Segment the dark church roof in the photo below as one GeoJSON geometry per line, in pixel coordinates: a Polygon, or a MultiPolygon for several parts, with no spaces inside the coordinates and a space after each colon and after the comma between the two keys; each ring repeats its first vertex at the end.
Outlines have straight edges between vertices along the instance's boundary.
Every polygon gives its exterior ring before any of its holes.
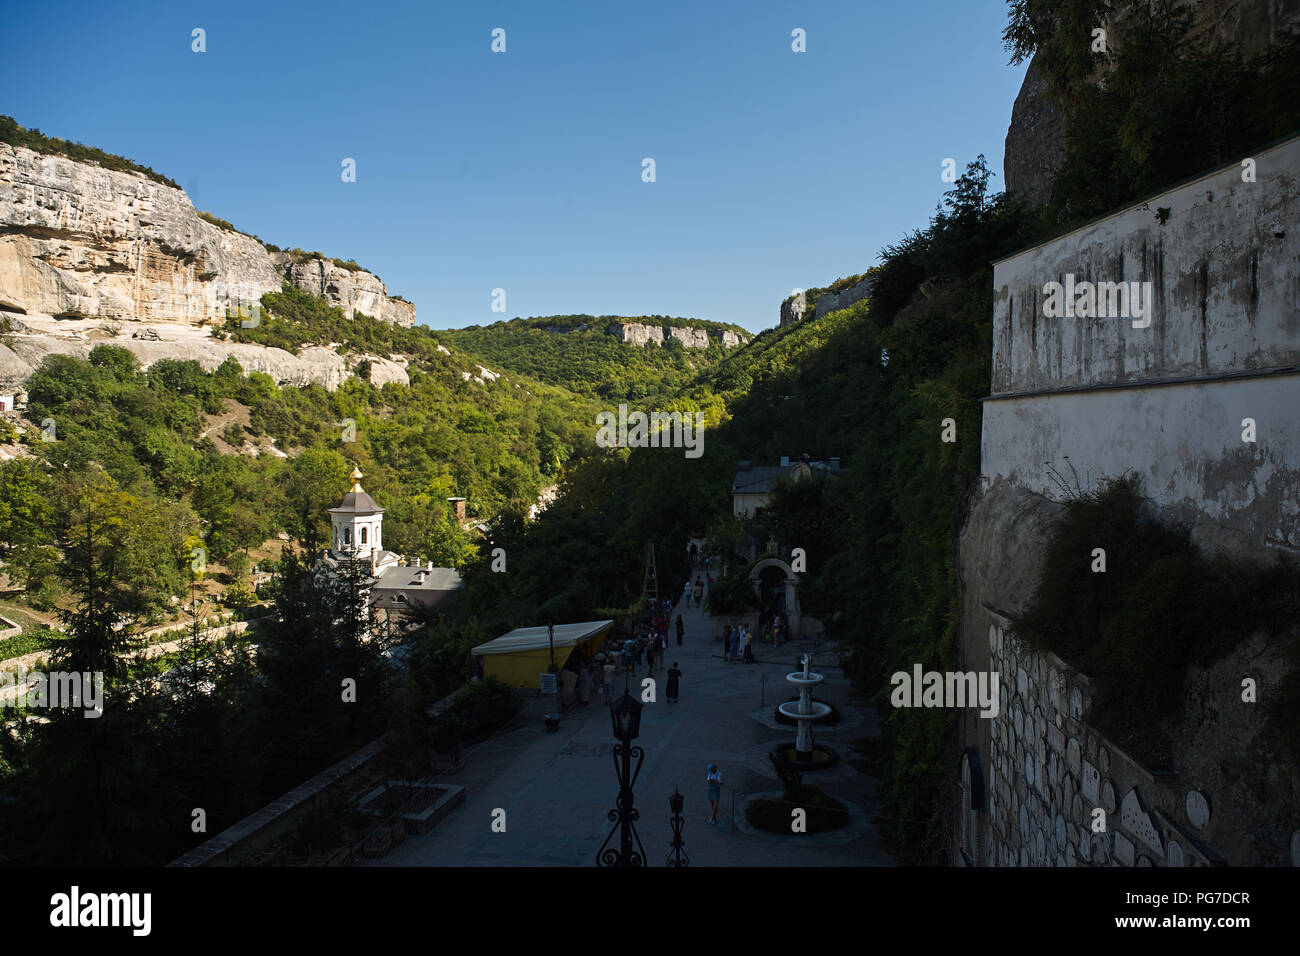
{"type": "Polygon", "coordinates": [[[332,513],[346,513],[369,514],[383,513],[384,509],[378,506],[368,493],[359,490],[348,492],[343,498],[339,505],[328,510],[332,513]]]}

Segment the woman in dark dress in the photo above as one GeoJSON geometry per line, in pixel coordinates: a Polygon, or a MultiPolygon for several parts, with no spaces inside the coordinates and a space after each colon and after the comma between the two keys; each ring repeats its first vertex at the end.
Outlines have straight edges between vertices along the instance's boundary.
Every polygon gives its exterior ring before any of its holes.
{"type": "Polygon", "coordinates": [[[673,666],[669,670],[667,676],[667,698],[668,702],[677,702],[679,690],[679,681],[682,673],[678,668],[678,662],[674,662],[673,666]]]}

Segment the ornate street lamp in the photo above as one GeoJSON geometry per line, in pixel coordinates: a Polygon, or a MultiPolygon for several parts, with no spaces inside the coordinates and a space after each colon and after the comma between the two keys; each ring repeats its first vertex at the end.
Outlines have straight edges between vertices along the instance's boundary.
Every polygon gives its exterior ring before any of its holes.
{"type": "Polygon", "coordinates": [[[634,806],[633,787],[644,760],[644,749],[631,743],[638,735],[642,704],[625,688],[624,694],[610,709],[613,733],[618,742],[613,749],[613,757],[620,788],[615,809],[609,810],[608,819],[616,824],[598,850],[597,865],[603,867],[640,867],[645,865],[645,851],[633,824],[639,815],[634,806]],[[616,832],[620,834],[620,848],[607,847],[616,832]],[[636,757],[635,771],[631,766],[631,757],[636,757]]]}
{"type": "Polygon", "coordinates": [[[684,822],[681,815],[684,802],[684,796],[675,788],[674,794],[669,797],[670,807],[672,814],[671,822],[674,836],[672,845],[673,853],[668,856],[666,863],[669,868],[681,868],[689,866],[689,857],[681,850],[685,843],[681,835],[684,822]]]}

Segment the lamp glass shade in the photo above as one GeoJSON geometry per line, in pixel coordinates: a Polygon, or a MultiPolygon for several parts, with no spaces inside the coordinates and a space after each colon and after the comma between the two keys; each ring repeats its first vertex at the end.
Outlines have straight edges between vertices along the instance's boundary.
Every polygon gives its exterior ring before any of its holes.
{"type": "Polygon", "coordinates": [[[611,715],[614,736],[620,741],[627,742],[638,737],[642,704],[627,692],[611,707],[611,715]]]}
{"type": "Polygon", "coordinates": [[[679,792],[675,791],[669,798],[670,804],[670,810],[673,815],[680,815],[682,811],[684,802],[684,796],[679,792]]]}

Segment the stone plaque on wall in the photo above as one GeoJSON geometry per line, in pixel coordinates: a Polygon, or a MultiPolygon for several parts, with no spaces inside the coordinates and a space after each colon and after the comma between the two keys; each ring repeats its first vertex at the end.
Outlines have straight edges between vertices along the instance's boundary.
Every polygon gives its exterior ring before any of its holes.
{"type": "Polygon", "coordinates": [[[1161,835],[1145,806],[1136,788],[1132,788],[1125,795],[1121,803],[1119,813],[1121,824],[1143,844],[1154,852],[1158,857],[1163,858],[1165,854],[1161,835]]]}
{"type": "Polygon", "coordinates": [[[1209,824],[1211,813],[1209,801],[1204,794],[1196,790],[1191,790],[1186,794],[1185,805],[1187,819],[1195,828],[1202,829],[1209,824]]]}
{"type": "Polygon", "coordinates": [[[1099,790],[1100,782],[1100,774],[1097,768],[1087,761],[1082,761],[1082,791],[1085,797],[1094,805],[1101,805],[1099,790]]]}

